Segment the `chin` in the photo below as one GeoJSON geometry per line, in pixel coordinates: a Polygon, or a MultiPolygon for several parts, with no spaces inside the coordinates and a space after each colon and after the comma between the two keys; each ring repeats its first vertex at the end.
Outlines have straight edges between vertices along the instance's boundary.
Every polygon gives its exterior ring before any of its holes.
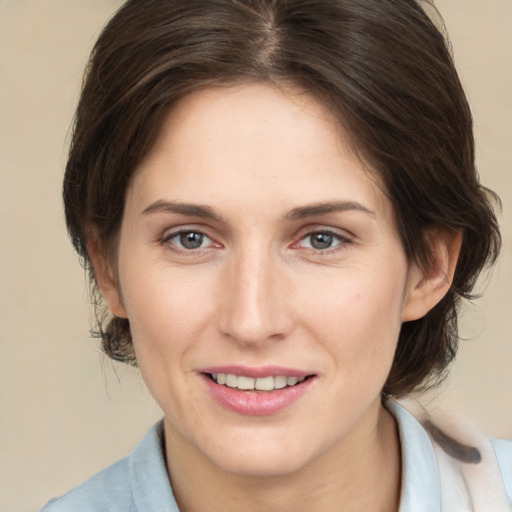
{"type": "Polygon", "coordinates": [[[206,454],[214,465],[227,472],[242,475],[263,477],[285,475],[293,473],[308,465],[315,457],[315,453],[311,439],[293,439],[291,434],[282,436],[278,435],[270,439],[254,433],[249,436],[245,435],[243,440],[236,440],[231,435],[229,444],[221,443],[214,447],[214,453],[206,454]]]}
{"type": "Polygon", "coordinates": [[[302,454],[301,456],[282,452],[270,454],[264,453],[260,450],[256,449],[248,452],[246,451],[230,456],[223,455],[222,460],[215,461],[220,468],[227,472],[237,474],[241,476],[266,477],[289,475],[298,471],[307,465],[308,461],[302,454]]]}

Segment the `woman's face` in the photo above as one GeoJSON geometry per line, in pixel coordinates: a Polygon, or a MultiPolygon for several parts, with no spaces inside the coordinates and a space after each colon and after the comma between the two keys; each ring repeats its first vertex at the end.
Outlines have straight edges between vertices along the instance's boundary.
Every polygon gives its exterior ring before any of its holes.
{"type": "Polygon", "coordinates": [[[284,93],[263,84],[199,90],[180,101],[167,118],[159,138],[135,176],[127,194],[118,250],[119,304],[110,296],[113,313],[129,318],[138,364],[150,391],[164,411],[168,443],[218,468],[245,474],[281,474],[299,469],[320,456],[375,434],[381,411],[380,393],[390,369],[402,320],[408,316],[409,266],[394,228],[391,204],[350,151],[345,138],[328,111],[307,94],[284,93]]]}

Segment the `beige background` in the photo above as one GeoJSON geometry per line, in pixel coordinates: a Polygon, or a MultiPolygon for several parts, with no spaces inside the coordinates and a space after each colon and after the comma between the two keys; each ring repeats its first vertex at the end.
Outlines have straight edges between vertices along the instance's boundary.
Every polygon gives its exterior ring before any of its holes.
{"type": "MultiPolygon", "coordinates": [[[[128,451],[160,414],[136,373],[128,368],[116,367],[101,356],[95,342],[88,339],[89,311],[84,275],[68,242],[63,221],[60,191],[69,128],[87,55],[103,23],[121,2],[112,0],[0,0],[0,349],[0,512],[27,512],[37,510],[47,499],[72,487],[128,451]]],[[[465,340],[450,380],[436,395],[436,404],[461,411],[489,434],[512,438],[512,0],[438,0],[453,41],[456,61],[474,111],[478,146],[478,162],[483,181],[501,194],[503,201],[502,227],[505,240],[501,263],[486,284],[486,297],[467,310],[462,328],[465,340]]]]}

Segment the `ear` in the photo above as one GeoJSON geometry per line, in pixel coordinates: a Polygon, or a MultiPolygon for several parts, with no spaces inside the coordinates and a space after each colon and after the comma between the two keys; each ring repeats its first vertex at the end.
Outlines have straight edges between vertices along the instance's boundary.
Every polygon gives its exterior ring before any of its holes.
{"type": "Polygon", "coordinates": [[[462,242],[462,233],[458,231],[452,231],[444,229],[435,229],[428,233],[433,256],[433,264],[427,269],[422,269],[416,264],[412,265],[410,270],[408,287],[402,310],[402,322],[420,319],[426,315],[447,293],[451,286],[462,242]]]}
{"type": "Polygon", "coordinates": [[[127,318],[127,316],[113,271],[106,259],[104,253],[101,249],[97,241],[95,240],[87,242],[87,249],[92,265],[97,284],[104,298],[108,305],[111,312],[115,317],[122,318],[127,318]]]}

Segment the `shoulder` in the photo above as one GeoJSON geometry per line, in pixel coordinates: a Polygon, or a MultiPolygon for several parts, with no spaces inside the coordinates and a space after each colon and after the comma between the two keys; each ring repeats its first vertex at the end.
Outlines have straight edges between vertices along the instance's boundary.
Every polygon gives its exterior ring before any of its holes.
{"type": "Polygon", "coordinates": [[[50,500],[40,512],[74,512],[131,511],[131,497],[129,472],[131,455],[120,460],[97,474],[82,484],[62,496],[50,500]]]}
{"type": "Polygon", "coordinates": [[[130,454],[97,474],[82,484],[62,496],[53,499],[44,506],[40,512],[149,512],[155,511],[178,512],[171,488],[166,469],[163,442],[163,432],[162,423],[160,422],[153,426],[130,454]]]}
{"type": "Polygon", "coordinates": [[[386,406],[396,419],[401,442],[403,471],[401,512],[417,511],[466,510],[482,510],[496,512],[512,512],[512,441],[496,440],[489,440],[469,424],[455,417],[438,410],[434,413],[426,411],[419,403],[408,400],[401,404],[391,401],[386,402],[386,406]]]}

